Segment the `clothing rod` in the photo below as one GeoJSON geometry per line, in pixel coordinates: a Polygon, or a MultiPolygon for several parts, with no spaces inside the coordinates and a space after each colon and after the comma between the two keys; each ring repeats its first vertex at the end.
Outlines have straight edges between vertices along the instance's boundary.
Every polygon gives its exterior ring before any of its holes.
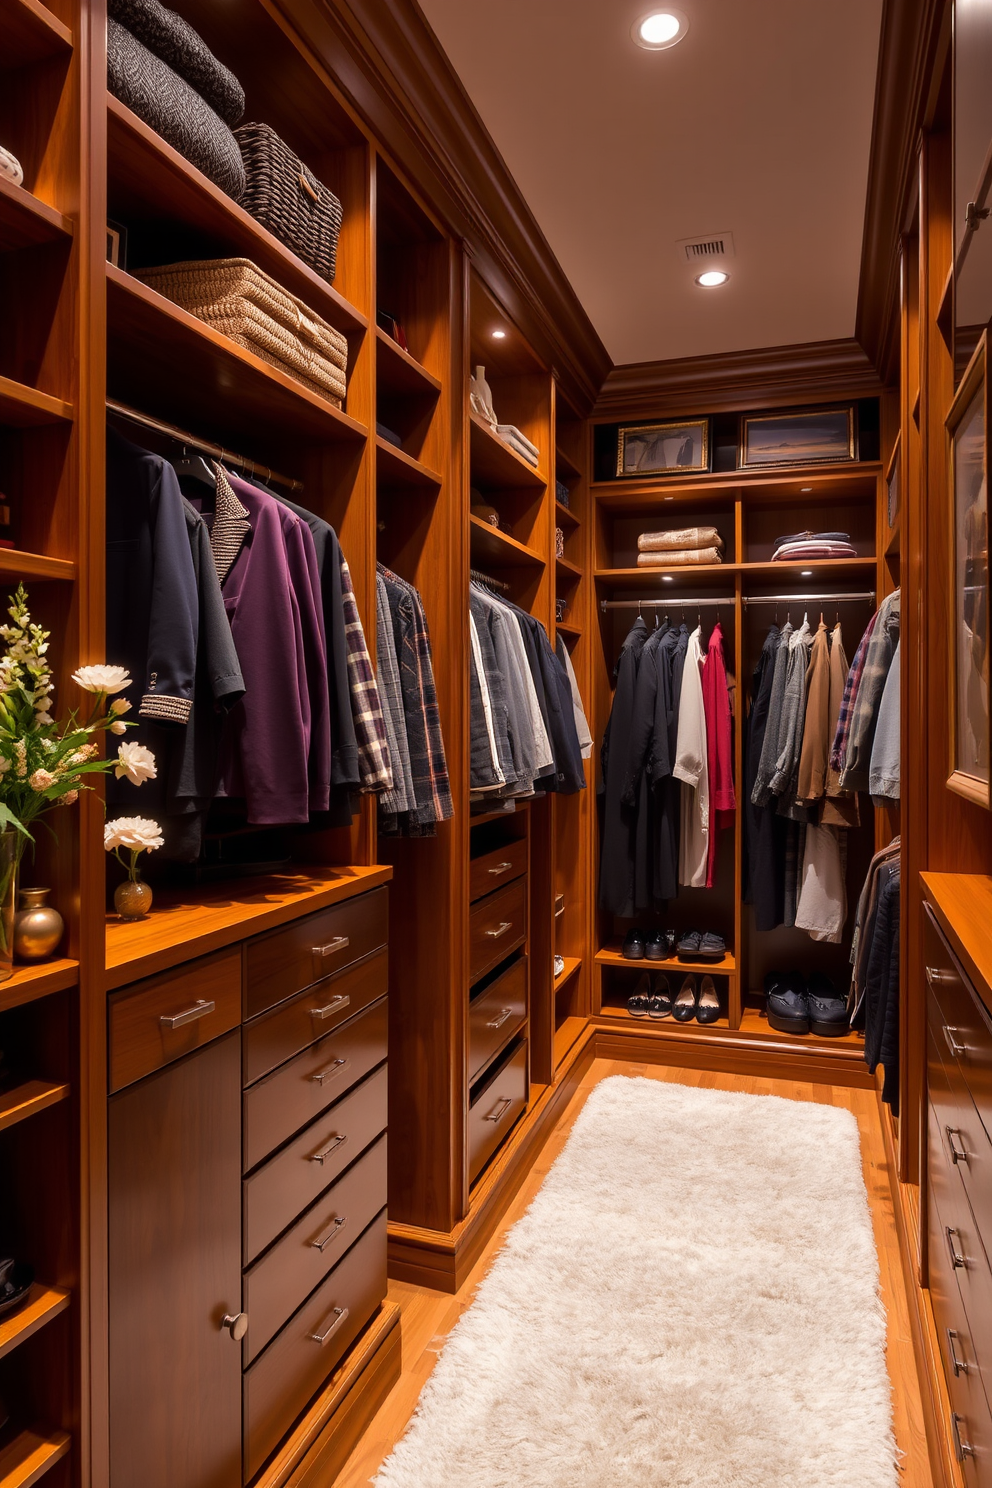
{"type": "Polygon", "coordinates": [[[688,609],[719,606],[732,607],[735,603],[735,596],[719,598],[679,598],[673,593],[664,593],[646,598],[620,601],[600,601],[601,611],[645,608],[654,609],[665,607],[688,609]]]}
{"type": "Polygon", "coordinates": [[[292,491],[304,491],[304,483],[279,473],[247,457],[241,456],[179,428],[149,416],[124,404],[108,398],[107,403],[108,411],[129,421],[164,435],[205,454],[209,454],[222,463],[229,463],[281,485],[292,491]]]}
{"type": "Polygon", "coordinates": [[[797,594],[758,596],[743,596],[743,605],[786,604],[833,604],[841,602],[874,602],[876,597],[875,590],[855,593],[807,594],[797,594]]]}
{"type": "Polygon", "coordinates": [[[505,593],[509,593],[511,586],[505,582],[491,577],[475,569],[470,569],[470,579],[483,585],[500,590],[505,593]]]}

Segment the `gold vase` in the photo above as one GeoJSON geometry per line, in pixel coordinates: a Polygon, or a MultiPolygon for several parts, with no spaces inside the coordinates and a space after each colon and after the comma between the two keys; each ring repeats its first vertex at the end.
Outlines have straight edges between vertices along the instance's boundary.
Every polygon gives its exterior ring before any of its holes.
{"type": "Polygon", "coordinates": [[[153,895],[151,887],[139,877],[124,881],[116,887],[114,894],[115,908],[123,921],[135,921],[144,918],[151,910],[153,895]]]}
{"type": "Polygon", "coordinates": [[[19,893],[19,907],[14,919],[14,955],[19,962],[36,962],[49,957],[57,948],[64,933],[64,921],[58,911],[46,902],[50,892],[49,888],[34,887],[21,889],[19,893]]]}

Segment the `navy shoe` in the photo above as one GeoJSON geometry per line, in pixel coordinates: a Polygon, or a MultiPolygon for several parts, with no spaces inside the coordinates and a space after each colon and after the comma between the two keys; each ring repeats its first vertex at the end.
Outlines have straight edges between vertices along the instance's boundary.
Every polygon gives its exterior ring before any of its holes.
{"type": "Polygon", "coordinates": [[[722,960],[727,952],[725,938],[713,932],[706,932],[701,936],[697,956],[699,960],[716,962],[722,960]]]}
{"type": "Polygon", "coordinates": [[[841,1037],[849,1031],[850,1025],[847,1009],[847,999],[839,993],[830,979],[821,973],[815,973],[809,978],[808,995],[809,1024],[811,1032],[822,1037],[841,1037]]]}
{"type": "Polygon", "coordinates": [[[697,930],[687,930],[679,939],[677,949],[679,961],[694,961],[698,959],[702,937],[701,933],[697,930]]]}
{"type": "Polygon", "coordinates": [[[784,1033],[800,1035],[810,1033],[809,1007],[806,983],[800,972],[770,972],[765,979],[768,1023],[774,1029],[784,1033]]]}
{"type": "Polygon", "coordinates": [[[640,960],[645,958],[645,939],[643,930],[634,928],[627,932],[622,944],[622,955],[627,959],[640,960]]]}

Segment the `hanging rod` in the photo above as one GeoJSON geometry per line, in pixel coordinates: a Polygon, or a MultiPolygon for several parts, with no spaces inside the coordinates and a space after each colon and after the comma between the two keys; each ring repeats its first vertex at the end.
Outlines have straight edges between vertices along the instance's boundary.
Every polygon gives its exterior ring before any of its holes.
{"type": "Polygon", "coordinates": [[[757,596],[743,596],[743,605],[790,604],[833,604],[843,602],[874,602],[876,597],[875,590],[855,593],[807,594],[796,594],[757,596]]]}
{"type": "Polygon", "coordinates": [[[128,421],[157,432],[219,460],[222,464],[226,462],[294,491],[302,492],[305,488],[302,482],[279,473],[249,458],[238,455],[216,444],[206,441],[175,426],[149,416],[124,404],[108,398],[107,403],[108,411],[128,421]]]}
{"type": "Polygon", "coordinates": [[[470,579],[485,586],[507,593],[511,591],[511,586],[504,581],[498,580],[475,569],[470,568],[470,579]]]}
{"type": "Polygon", "coordinates": [[[651,609],[670,608],[688,609],[719,606],[732,607],[735,603],[735,596],[719,598],[708,597],[704,598],[680,598],[673,593],[652,596],[649,598],[614,601],[600,600],[601,611],[646,608],[651,609]]]}

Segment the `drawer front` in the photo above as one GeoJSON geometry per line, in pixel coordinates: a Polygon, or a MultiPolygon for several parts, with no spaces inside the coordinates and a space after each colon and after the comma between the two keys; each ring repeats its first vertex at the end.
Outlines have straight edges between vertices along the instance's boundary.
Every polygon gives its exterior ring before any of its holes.
{"type": "Polygon", "coordinates": [[[986,1253],[992,1252],[992,1147],[959,1069],[953,1060],[942,1056],[937,1039],[939,1032],[931,1023],[928,1029],[928,1090],[946,1167],[958,1177],[968,1198],[986,1253]]]}
{"type": "Polygon", "coordinates": [[[109,996],[109,1088],[111,1093],[188,1054],[241,1024],[241,952],[232,950],[191,962],[181,970],[146,980],[109,996]]]}
{"type": "Polygon", "coordinates": [[[936,1230],[927,1256],[931,1288],[934,1275],[943,1273],[956,1281],[963,1309],[970,1324],[975,1355],[987,1392],[992,1393],[992,1272],[969,1204],[962,1185],[946,1160],[941,1142],[941,1133],[934,1107],[930,1105],[928,1111],[928,1201],[940,1223],[930,1214],[928,1220],[936,1230]]]}
{"type": "Polygon", "coordinates": [[[474,1080],[478,1072],[521,1027],[527,1016],[527,958],[521,958],[481,994],[471,1001],[469,1007],[469,1084],[474,1080]]]}
{"type": "Polygon", "coordinates": [[[386,1058],[388,1033],[387,999],[383,998],[321,1039],[244,1092],[244,1168],[248,1171],[340,1097],[386,1058]]]}
{"type": "Polygon", "coordinates": [[[364,1081],[306,1129],[276,1156],[244,1181],[244,1258],[246,1265],[301,1214],[387,1126],[387,1080],[385,1066],[364,1081]]]}
{"type": "Polygon", "coordinates": [[[992,1137],[992,1021],[961,971],[928,908],[925,918],[926,978],[944,1024],[936,1036],[944,1046],[941,1052],[956,1063],[971,1094],[985,1129],[992,1137]]]}
{"type": "Polygon", "coordinates": [[[948,1433],[969,1488],[989,1488],[992,1483],[992,1425],[984,1385],[975,1345],[975,1337],[981,1330],[972,1328],[961,1297],[947,1249],[945,1226],[931,1194],[928,1204],[929,1287],[951,1409],[948,1433]]]}
{"type": "Polygon", "coordinates": [[[386,1213],[382,1213],[248,1370],[244,1378],[244,1477],[246,1483],[255,1475],[376,1310],[386,1295],[386,1213]]]}
{"type": "Polygon", "coordinates": [[[470,917],[470,981],[474,982],[524,942],[527,928],[526,881],[525,877],[479,901],[472,910],[470,917]]]}
{"type": "Polygon", "coordinates": [[[388,953],[382,950],[338,975],[321,981],[280,1006],[247,1024],[244,1035],[244,1082],[247,1087],[363,1010],[388,990],[388,953]]]}
{"type": "Polygon", "coordinates": [[[323,1278],[337,1264],[387,1202],[387,1139],[383,1135],[245,1276],[243,1306],[250,1322],[244,1345],[244,1362],[247,1367],[323,1278]]]}
{"type": "Polygon", "coordinates": [[[470,900],[473,902],[527,873],[527,839],[521,839],[479,857],[473,858],[470,863],[470,900]]]}
{"type": "Polygon", "coordinates": [[[468,1144],[470,1181],[474,1181],[486,1163],[502,1142],[526,1106],[528,1098],[528,1066],[527,1043],[524,1039],[473,1099],[468,1115],[468,1144]]]}
{"type": "Polygon", "coordinates": [[[388,937],[388,890],[380,888],[294,922],[283,928],[249,941],[246,954],[246,1017],[251,1018],[385,945],[388,937]]]}

